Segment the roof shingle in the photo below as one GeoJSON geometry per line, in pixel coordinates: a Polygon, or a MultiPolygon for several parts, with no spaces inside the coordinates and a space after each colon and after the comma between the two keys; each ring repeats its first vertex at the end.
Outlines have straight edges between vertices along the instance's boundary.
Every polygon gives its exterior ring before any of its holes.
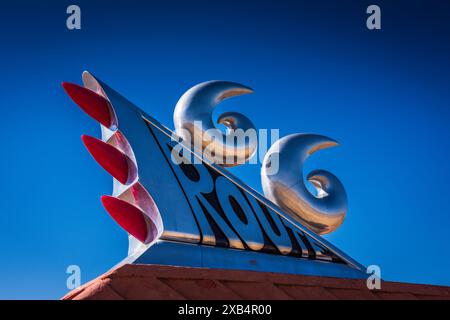
{"type": "Polygon", "coordinates": [[[392,282],[382,282],[381,290],[371,290],[367,289],[365,280],[335,278],[248,271],[181,267],[154,265],[124,265],[101,276],[64,296],[63,300],[79,300],[92,299],[96,300],[111,299],[147,299],[170,300],[196,299],[207,300],[218,299],[231,300],[250,299],[254,300],[261,299],[276,300],[307,299],[335,300],[374,299],[390,300],[395,299],[445,299],[450,300],[450,288],[442,286],[423,285],[392,282]]]}

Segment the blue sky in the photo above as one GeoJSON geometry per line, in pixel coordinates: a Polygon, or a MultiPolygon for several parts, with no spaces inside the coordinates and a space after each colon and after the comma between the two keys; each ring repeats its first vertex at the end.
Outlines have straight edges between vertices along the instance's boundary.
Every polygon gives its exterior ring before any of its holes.
{"type": "MultiPolygon", "coordinates": [[[[76,1],[82,11],[82,30],[69,32],[65,26],[67,1],[44,1],[1,4],[0,21],[2,76],[0,80],[1,132],[3,148],[0,164],[2,200],[0,204],[0,298],[58,298],[66,293],[66,266],[73,264],[80,265],[83,283],[101,274],[125,257],[128,238],[101,207],[100,196],[112,192],[112,180],[88,154],[81,142],[81,134],[100,136],[98,125],[73,105],[60,86],[61,81],[81,82],[81,72],[88,69],[164,124],[172,128],[173,107],[184,91],[202,81],[217,79],[236,81],[252,87],[256,94],[227,100],[217,108],[217,115],[224,111],[237,110],[247,115],[258,128],[279,128],[282,135],[299,132],[313,132],[329,136],[341,142],[341,146],[319,152],[308,160],[305,170],[321,168],[331,171],[341,179],[349,196],[349,212],[342,228],[325,238],[363,264],[378,264],[386,280],[450,285],[448,247],[449,242],[450,206],[446,193],[450,176],[449,154],[450,150],[450,57],[449,24],[450,6],[443,1],[377,1],[382,11],[382,31],[368,31],[365,24],[368,1],[165,1],[159,4],[130,1],[76,1]]],[[[232,171],[251,186],[260,190],[259,166],[246,166],[232,171]]]]}

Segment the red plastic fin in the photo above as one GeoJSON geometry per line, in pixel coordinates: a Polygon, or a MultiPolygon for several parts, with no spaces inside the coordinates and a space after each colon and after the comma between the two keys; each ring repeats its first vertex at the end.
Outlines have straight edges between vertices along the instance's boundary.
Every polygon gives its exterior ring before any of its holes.
{"type": "Polygon", "coordinates": [[[116,148],[96,138],[87,135],[83,135],[82,138],[84,144],[93,157],[103,168],[122,184],[126,184],[135,180],[137,173],[136,167],[133,161],[126,155],[116,148]]]}
{"type": "Polygon", "coordinates": [[[152,222],[146,219],[145,216],[141,210],[135,206],[127,202],[111,196],[103,195],[101,199],[103,205],[106,210],[119,225],[135,238],[144,243],[149,243],[155,239],[147,239],[149,228],[156,228],[152,223],[152,222]]]}
{"type": "Polygon", "coordinates": [[[63,81],[62,85],[65,90],[75,103],[89,115],[104,126],[111,130],[115,130],[117,126],[116,123],[117,123],[113,109],[109,101],[102,96],[98,94],[93,91],[75,84],[64,82],[63,81]]]}

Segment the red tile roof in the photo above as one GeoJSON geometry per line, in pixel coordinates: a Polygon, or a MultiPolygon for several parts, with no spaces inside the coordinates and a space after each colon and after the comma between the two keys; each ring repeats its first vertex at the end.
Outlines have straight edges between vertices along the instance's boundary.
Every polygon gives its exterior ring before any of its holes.
{"type": "Polygon", "coordinates": [[[295,275],[276,273],[246,271],[194,268],[153,265],[125,265],[107,273],[64,296],[64,300],[103,299],[159,299],[163,300],[176,299],[314,299],[381,299],[385,300],[394,299],[443,299],[450,300],[450,287],[401,283],[395,282],[382,282],[382,290],[368,290],[364,280],[295,275]]]}

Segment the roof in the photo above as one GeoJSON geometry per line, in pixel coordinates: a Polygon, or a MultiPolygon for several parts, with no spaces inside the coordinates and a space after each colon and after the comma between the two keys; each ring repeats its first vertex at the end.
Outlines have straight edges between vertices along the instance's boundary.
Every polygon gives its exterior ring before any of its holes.
{"type": "Polygon", "coordinates": [[[140,299],[152,299],[165,300],[202,299],[206,300],[219,299],[266,299],[270,300],[281,299],[321,299],[328,300],[367,299],[380,299],[384,300],[397,299],[443,299],[450,300],[450,287],[401,283],[397,282],[382,282],[381,290],[371,290],[367,289],[365,280],[348,279],[249,271],[196,268],[154,265],[134,265],[128,264],[111,271],[84,285],[72,291],[61,299],[67,300],[140,299]]]}

